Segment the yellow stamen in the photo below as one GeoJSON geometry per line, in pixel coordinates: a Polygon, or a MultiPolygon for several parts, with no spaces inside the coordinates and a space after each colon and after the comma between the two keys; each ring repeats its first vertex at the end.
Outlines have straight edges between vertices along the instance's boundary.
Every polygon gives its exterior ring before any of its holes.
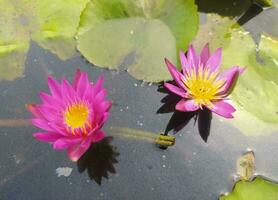
{"type": "Polygon", "coordinates": [[[90,124],[88,122],[89,110],[86,104],[82,103],[74,103],[68,107],[64,113],[64,119],[67,126],[71,127],[74,134],[74,129],[77,128],[86,129],[85,126],[86,124],[90,124]]]}
{"type": "Polygon", "coordinates": [[[184,80],[183,81],[188,90],[190,97],[196,101],[194,102],[200,106],[205,105],[209,107],[212,106],[212,101],[214,100],[218,100],[222,98],[223,97],[217,93],[219,93],[219,89],[223,86],[224,82],[223,80],[218,80],[217,78],[219,74],[217,73],[219,72],[211,72],[207,69],[199,66],[198,73],[195,72],[198,70],[192,70],[190,75],[186,75],[184,80]]]}

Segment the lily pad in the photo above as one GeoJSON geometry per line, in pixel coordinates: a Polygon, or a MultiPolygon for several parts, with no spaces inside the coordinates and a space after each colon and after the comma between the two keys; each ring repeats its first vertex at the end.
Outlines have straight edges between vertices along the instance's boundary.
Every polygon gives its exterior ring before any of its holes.
{"type": "Polygon", "coordinates": [[[277,200],[278,196],[278,184],[274,182],[268,180],[262,177],[258,176],[252,181],[246,181],[242,180],[236,183],[232,192],[225,196],[224,195],[219,198],[219,200],[277,200]]]}
{"type": "Polygon", "coordinates": [[[42,0],[38,1],[34,0],[0,0],[0,26],[3,27],[0,32],[0,79],[12,80],[22,74],[24,70],[24,65],[26,54],[29,48],[29,42],[32,40],[36,41],[39,45],[51,51],[62,59],[66,59],[75,54],[75,42],[74,37],[78,27],[81,13],[89,0],[42,0]]]}
{"type": "Polygon", "coordinates": [[[209,42],[213,50],[218,47],[223,47],[223,60],[222,64],[223,70],[235,65],[246,67],[246,71],[239,77],[239,80],[230,98],[237,109],[234,120],[229,120],[245,134],[248,135],[259,135],[272,133],[278,128],[278,99],[277,95],[278,89],[277,81],[278,73],[277,61],[278,57],[277,48],[277,40],[268,36],[262,36],[262,37],[259,47],[254,42],[249,32],[240,27],[238,27],[236,23],[228,18],[222,18],[216,15],[209,15],[207,24],[206,24],[201,27],[196,40],[196,45],[200,48],[204,43],[209,42]],[[208,32],[207,36],[203,35],[208,32]]]}
{"type": "Polygon", "coordinates": [[[77,38],[78,42],[78,49],[84,57],[97,66],[112,69],[126,69],[134,77],[138,79],[150,82],[157,82],[171,78],[164,64],[164,58],[167,57],[173,61],[177,60],[177,50],[181,49],[185,50],[188,44],[196,34],[198,26],[198,15],[196,6],[193,0],[176,0],[172,1],[168,0],[138,0],[134,1],[122,0],[96,0],[88,3],[87,7],[82,14],[77,38]]]}

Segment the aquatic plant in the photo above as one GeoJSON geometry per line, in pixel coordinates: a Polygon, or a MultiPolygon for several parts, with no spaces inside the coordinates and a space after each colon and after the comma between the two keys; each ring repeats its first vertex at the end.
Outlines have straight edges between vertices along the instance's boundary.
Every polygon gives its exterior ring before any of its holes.
{"type": "Polygon", "coordinates": [[[235,66],[221,73],[220,74],[221,56],[222,52],[221,48],[217,49],[211,56],[208,43],[202,50],[199,57],[196,53],[194,48],[191,44],[186,56],[183,51],[180,51],[180,59],[182,67],[182,73],[166,58],[165,61],[169,71],[173,78],[175,83],[174,84],[166,83],[163,85],[170,91],[182,97],[182,98],[175,106],[176,110],[185,112],[196,111],[196,110],[206,108],[217,114],[226,118],[233,118],[232,113],[236,110],[227,100],[239,75],[245,70],[242,67],[235,66]]]}
{"type": "Polygon", "coordinates": [[[73,161],[77,161],[86,151],[92,143],[95,143],[103,139],[105,134],[101,129],[108,118],[109,114],[109,110],[112,104],[110,101],[106,100],[106,91],[102,86],[104,79],[103,75],[98,79],[95,84],[89,82],[88,73],[77,70],[72,86],[66,79],[62,79],[61,83],[57,82],[53,77],[49,76],[48,83],[51,95],[41,92],[40,97],[43,103],[38,105],[32,104],[28,106],[34,117],[31,121],[33,125],[46,131],[44,132],[33,133],[34,137],[41,141],[47,142],[53,144],[53,148],[57,150],[67,149],[69,158],[73,161]]]}

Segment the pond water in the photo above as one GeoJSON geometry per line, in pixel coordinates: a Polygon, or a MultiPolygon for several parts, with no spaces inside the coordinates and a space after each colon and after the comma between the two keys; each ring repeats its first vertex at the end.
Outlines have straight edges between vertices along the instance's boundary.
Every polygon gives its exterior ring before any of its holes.
{"type": "MultiPolygon", "coordinates": [[[[79,54],[65,61],[61,60],[55,55],[32,42],[26,58],[24,75],[12,81],[1,80],[0,87],[0,200],[29,199],[27,200],[70,199],[135,199],[158,199],[162,200],[175,199],[193,199],[209,200],[218,199],[219,195],[231,191],[234,184],[237,159],[249,149],[254,150],[256,166],[255,173],[278,181],[278,147],[278,131],[266,135],[256,136],[246,136],[234,126],[213,115],[209,136],[206,144],[200,137],[197,126],[192,119],[181,131],[176,134],[176,142],[174,146],[164,150],[157,147],[154,143],[155,138],[164,131],[172,114],[155,114],[161,106],[160,100],[166,95],[157,91],[158,85],[146,83],[135,79],[123,70],[109,70],[98,68],[89,63],[79,54]],[[38,92],[48,90],[46,79],[48,75],[52,75],[58,79],[63,76],[72,79],[77,68],[89,73],[91,80],[95,80],[101,74],[105,74],[105,86],[108,91],[108,96],[113,102],[110,117],[104,128],[107,138],[98,144],[92,146],[86,154],[76,163],[69,160],[65,151],[54,151],[50,145],[36,141],[32,135],[37,129],[29,124],[30,113],[26,109],[26,103],[39,103],[38,92]]],[[[261,33],[265,32],[277,37],[278,33],[277,24],[277,7],[261,12],[243,25],[257,41],[261,33]]],[[[235,8],[237,4],[227,5],[227,16],[234,16],[238,17],[248,9],[249,5],[243,8],[235,8]]],[[[223,6],[212,11],[203,1],[198,1],[202,22],[207,16],[202,12],[223,12],[223,6]]]]}

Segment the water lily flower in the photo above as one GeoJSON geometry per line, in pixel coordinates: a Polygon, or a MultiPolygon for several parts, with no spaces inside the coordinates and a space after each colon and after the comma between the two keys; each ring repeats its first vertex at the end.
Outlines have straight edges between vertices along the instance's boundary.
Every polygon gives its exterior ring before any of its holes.
{"type": "Polygon", "coordinates": [[[88,73],[77,70],[73,83],[71,85],[66,79],[62,79],[61,84],[49,75],[48,80],[48,85],[51,93],[50,95],[44,92],[39,93],[43,104],[36,105],[31,103],[28,108],[34,116],[34,117],[31,121],[33,125],[44,130],[43,132],[34,133],[33,136],[39,140],[53,144],[53,148],[57,150],[67,149],[69,158],[73,161],[77,161],[86,151],[92,143],[96,143],[104,138],[105,134],[101,129],[109,116],[109,110],[112,104],[110,101],[106,100],[106,89],[103,88],[104,77],[102,76],[97,80],[95,84],[89,82],[88,73]]]}
{"type": "Polygon", "coordinates": [[[165,87],[172,92],[182,97],[182,98],[175,106],[176,110],[187,112],[196,110],[206,108],[217,114],[226,118],[233,118],[232,113],[237,110],[227,101],[227,97],[231,92],[239,75],[244,71],[244,68],[236,66],[232,67],[224,72],[220,73],[220,69],[222,53],[221,48],[217,49],[211,56],[208,43],[201,51],[200,55],[197,55],[193,46],[191,44],[186,55],[184,52],[180,51],[180,58],[182,69],[181,73],[169,60],[165,59],[165,61],[169,71],[173,78],[175,84],[168,83],[164,83],[165,87]]]}

